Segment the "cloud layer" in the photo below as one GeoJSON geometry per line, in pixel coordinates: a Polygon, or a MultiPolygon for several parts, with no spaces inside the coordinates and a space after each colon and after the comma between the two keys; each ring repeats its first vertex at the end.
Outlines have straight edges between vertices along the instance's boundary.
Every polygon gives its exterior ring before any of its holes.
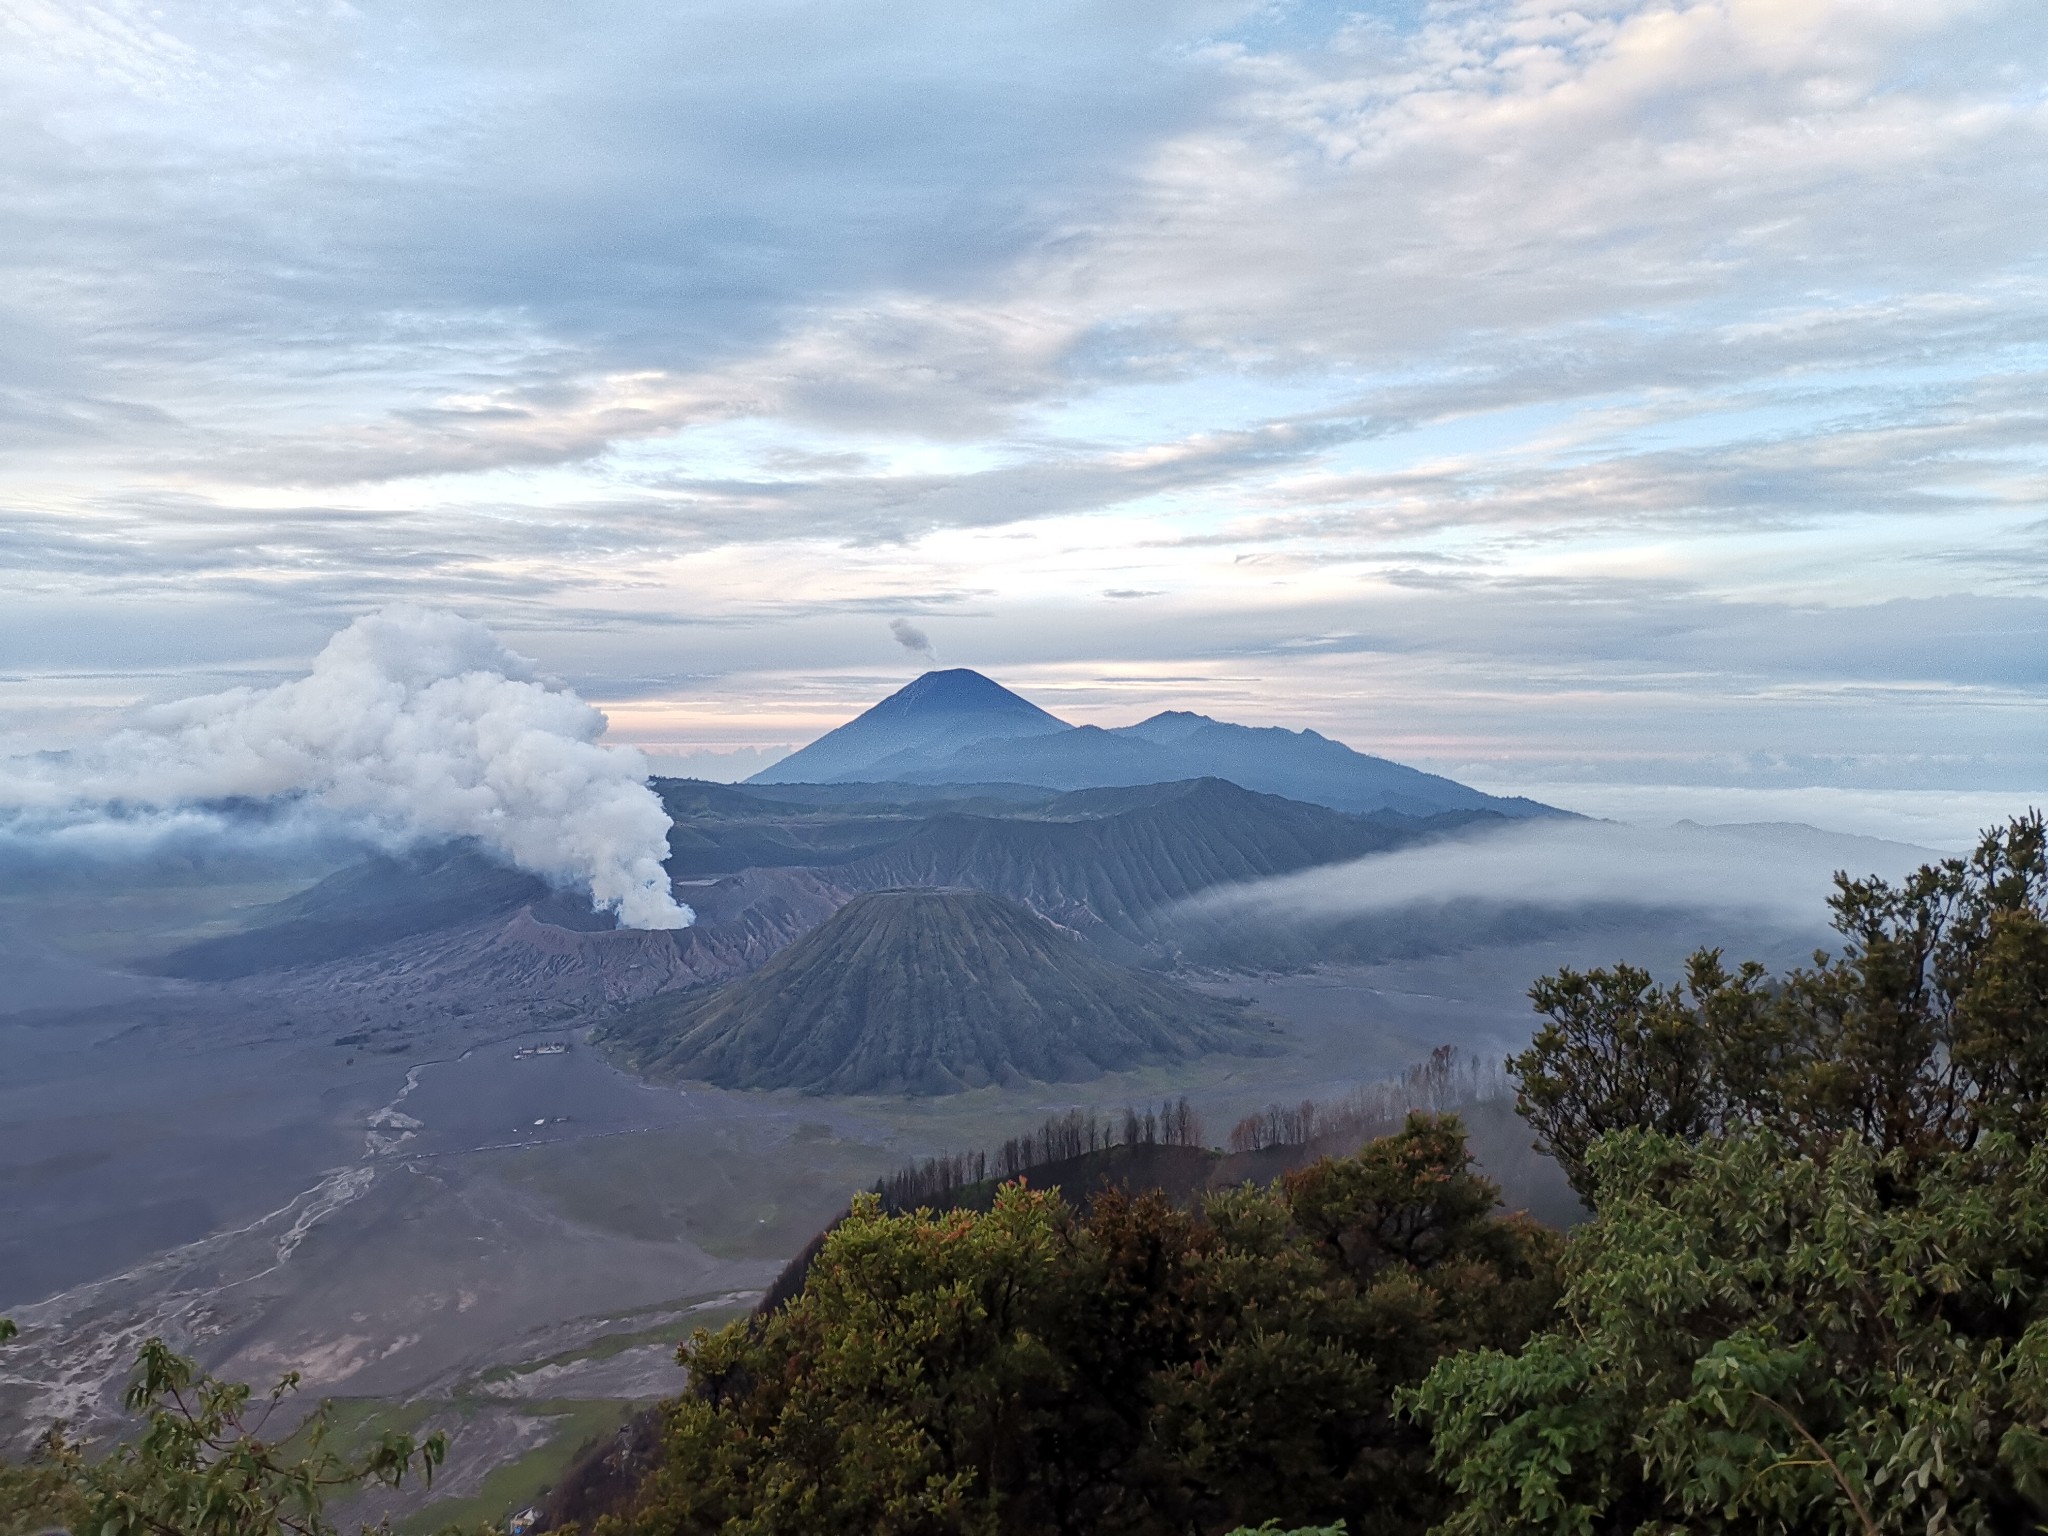
{"type": "Polygon", "coordinates": [[[1249,913],[1273,921],[1327,920],[1458,902],[1562,910],[1608,906],[1731,913],[1801,930],[1822,929],[1836,872],[1898,878],[1935,856],[1930,850],[1876,839],[1826,834],[1801,826],[1703,826],[1687,823],[1663,830],[1595,822],[1542,822],[1416,847],[1205,894],[1190,904],[1200,911],[1249,913]]]}
{"type": "Polygon", "coordinates": [[[517,0],[485,23],[457,4],[22,2],[0,13],[0,235],[12,279],[0,318],[0,729],[38,745],[113,705],[278,670],[323,627],[387,602],[461,607],[534,650],[663,751],[764,747],[834,724],[915,662],[885,630],[903,612],[937,628],[949,659],[1057,689],[1079,718],[1118,718],[1117,678],[1182,679],[1169,702],[1303,724],[1455,771],[1629,774],[1645,743],[1713,727],[1679,777],[1754,758],[1812,760],[1822,718],[1838,755],[1921,784],[1934,738],[1973,783],[2048,759],[2041,613],[2048,598],[2048,279],[2036,216],[2048,190],[2048,12],[2027,0],[1502,0],[1344,7],[1195,0],[1002,8],[640,2],[587,12],[517,0]],[[203,681],[87,682],[187,667],[203,681]]]}

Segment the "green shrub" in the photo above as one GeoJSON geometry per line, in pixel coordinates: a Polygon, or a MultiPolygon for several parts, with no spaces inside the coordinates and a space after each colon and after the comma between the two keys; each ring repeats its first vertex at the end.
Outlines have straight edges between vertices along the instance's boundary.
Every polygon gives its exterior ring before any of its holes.
{"type": "Polygon", "coordinates": [[[1913,1161],[1846,1138],[1824,1155],[1794,1153],[1767,1131],[1692,1146],[1650,1132],[1608,1135],[1590,1151],[1600,1216],[1574,1233],[1564,1261],[1567,1284],[1556,1323],[1517,1352],[1475,1351],[1442,1361],[1408,1401],[1434,1432],[1436,1465],[1462,1498],[1444,1536],[1657,1531],[2000,1533],[2037,1529],[2048,1514],[2048,1151],[1996,1132],[1969,1149],[1913,1161]]]}
{"type": "MultiPolygon", "coordinates": [[[[21,1536],[52,1528],[89,1536],[333,1536],[335,1528],[324,1511],[330,1497],[369,1485],[396,1486],[414,1471],[428,1480],[445,1455],[445,1440],[437,1434],[422,1442],[390,1433],[361,1455],[344,1456],[326,1446],[328,1411],[325,1404],[292,1432],[289,1445],[262,1436],[267,1422],[297,1385],[297,1375],[286,1376],[252,1415],[250,1387],[219,1381],[153,1338],[142,1347],[124,1402],[143,1418],[140,1434],[100,1458],[90,1458],[55,1425],[25,1465],[0,1464],[0,1536],[21,1536]]],[[[0,1318],[0,1340],[16,1335],[13,1323],[0,1318]]]]}
{"type": "Polygon", "coordinates": [[[1191,1215],[1157,1198],[1100,1197],[1084,1218],[1053,1193],[1007,1185],[990,1211],[887,1216],[870,1196],[826,1240],[801,1294],[765,1320],[698,1335],[681,1351],[693,1387],[668,1409],[664,1456],[627,1527],[636,1536],[723,1532],[738,1536],[937,1536],[941,1533],[1182,1533],[1267,1517],[1300,1526],[1342,1519],[1354,1533],[1419,1533],[1446,1508],[1424,1434],[1394,1413],[1394,1394],[1455,1348],[1513,1344],[1548,1313],[1555,1235],[1495,1212],[1495,1189],[1471,1171],[1457,1121],[1414,1118],[1404,1133],[1292,1175],[1278,1191],[1235,1190],[1191,1215]]]}

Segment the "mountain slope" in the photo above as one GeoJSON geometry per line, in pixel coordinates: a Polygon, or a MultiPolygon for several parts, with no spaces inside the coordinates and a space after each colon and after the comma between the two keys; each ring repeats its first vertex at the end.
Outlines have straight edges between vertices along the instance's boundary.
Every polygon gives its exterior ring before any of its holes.
{"type": "Polygon", "coordinates": [[[1008,781],[1066,789],[1215,777],[1258,791],[1356,813],[1391,811],[1412,816],[1449,811],[1492,811],[1511,818],[1558,813],[1529,800],[1491,796],[1447,778],[1359,752],[1315,732],[1244,726],[1174,711],[1128,727],[1102,731],[1092,727],[1022,740],[982,740],[937,757],[927,754],[899,756],[885,765],[894,775],[914,782],[1008,781]]]}
{"type": "Polygon", "coordinates": [[[568,911],[577,905],[574,898],[557,897],[539,877],[506,867],[466,844],[448,844],[391,856],[378,855],[331,875],[306,890],[255,914],[255,922],[243,931],[187,944],[148,967],[159,974],[193,980],[217,980],[319,964],[358,954],[416,934],[509,913],[526,904],[550,902],[568,911]]]}
{"type": "Polygon", "coordinates": [[[878,763],[907,754],[934,760],[977,741],[1028,736],[1072,729],[1064,722],[980,674],[966,669],[927,672],[851,721],[750,778],[749,784],[888,779],[890,773],[873,771],[878,763]]]}
{"type": "Polygon", "coordinates": [[[1224,780],[1206,779],[1183,783],[1081,791],[1052,800],[1031,817],[1002,818],[954,815],[936,817],[902,842],[832,871],[835,882],[848,889],[924,886],[962,886],[1002,894],[1094,937],[1103,927],[1125,939],[1143,942],[1154,936],[1153,916],[1185,898],[1216,886],[1272,876],[1404,845],[1445,829],[1438,825],[1394,818],[1368,820],[1248,790],[1224,780]]]}
{"type": "Polygon", "coordinates": [[[752,975],[709,995],[655,998],[607,1025],[600,1035],[643,1070],[739,1088],[798,1088],[809,1093],[945,1093],[996,1082],[1077,1080],[1137,1064],[1179,1060],[1213,1050],[1260,1050],[1262,1031],[1231,1005],[1115,965],[1017,903],[975,891],[895,890],[863,894],[752,975]]]}
{"type": "Polygon", "coordinates": [[[1354,812],[1389,810],[1412,815],[1426,815],[1448,810],[1491,811],[1510,817],[1559,814],[1525,797],[1495,797],[1445,777],[1358,751],[1309,729],[1292,731],[1279,727],[1249,727],[1186,712],[1165,712],[1117,733],[1150,742],[1172,753],[1187,772],[1198,770],[1265,792],[1354,812]]]}
{"type": "Polygon", "coordinates": [[[373,1031],[376,1045],[397,1044],[420,1015],[447,1011],[479,1021],[525,1024],[635,1003],[655,994],[722,983],[758,968],[791,941],[820,924],[844,903],[847,894],[806,869],[751,870],[687,890],[700,921],[686,929],[658,931],[564,926],[556,913],[530,905],[502,915],[419,933],[372,950],[261,978],[262,989],[301,1019],[323,1016],[384,1023],[373,1031]]]}
{"type": "Polygon", "coordinates": [[[976,672],[957,669],[928,673],[850,722],[751,778],[749,784],[824,783],[1028,785],[1064,790],[1222,778],[1249,789],[1355,813],[1389,811],[1422,817],[1449,811],[1489,811],[1512,818],[1563,814],[1524,798],[1491,796],[1447,778],[1359,752],[1313,731],[1243,726],[1184,711],[1166,711],[1126,728],[1072,727],[976,672]]]}
{"type": "Polygon", "coordinates": [[[766,791],[750,791],[699,781],[657,778],[649,781],[671,818],[666,866],[673,878],[731,874],[747,868],[796,867],[820,868],[858,858],[898,842],[924,824],[932,813],[920,807],[882,804],[820,805],[783,802],[766,791]]]}

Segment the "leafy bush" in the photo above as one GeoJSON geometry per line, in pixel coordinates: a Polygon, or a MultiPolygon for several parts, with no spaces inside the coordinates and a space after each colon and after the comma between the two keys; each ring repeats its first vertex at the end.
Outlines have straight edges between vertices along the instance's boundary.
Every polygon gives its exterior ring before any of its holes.
{"type": "MultiPolygon", "coordinates": [[[[252,1418],[250,1388],[207,1376],[156,1338],[143,1345],[124,1402],[144,1417],[140,1436],[99,1459],[90,1458],[54,1426],[25,1465],[0,1464],[0,1536],[21,1536],[54,1528],[89,1536],[333,1536],[335,1528],[324,1512],[330,1497],[369,1485],[396,1486],[415,1470],[427,1480],[446,1455],[445,1439],[437,1434],[420,1443],[400,1434],[386,1434],[368,1451],[348,1457],[327,1446],[329,1411],[324,1404],[296,1429],[287,1444],[262,1438],[266,1422],[298,1384],[296,1374],[285,1376],[252,1418]]],[[[0,1318],[0,1340],[14,1336],[14,1324],[0,1318]]]]}
{"type": "Polygon", "coordinates": [[[890,1216],[868,1195],[825,1242],[802,1293],[768,1319],[695,1336],[682,1352],[693,1387],[668,1410],[664,1456],[627,1528],[638,1536],[703,1532],[935,1536],[939,1533],[1178,1533],[1269,1517],[1297,1524],[1343,1519],[1354,1533],[1420,1532],[1446,1508],[1422,1432],[1394,1412],[1394,1394],[1452,1349],[1514,1343],[1550,1310],[1555,1236],[1495,1212],[1495,1189],[1470,1170],[1458,1122],[1415,1117],[1402,1134],[1293,1174],[1278,1191],[1235,1190],[1193,1215],[1156,1198],[1099,1197],[1084,1218],[1053,1193],[1008,1185],[990,1211],[890,1216]]]}
{"type": "Polygon", "coordinates": [[[1684,987],[1662,988],[1633,967],[1545,978],[1531,993],[1550,1022],[1516,1061],[1522,1108],[1598,1213],[1568,1244],[1560,1318],[1516,1354],[1486,1349],[1443,1361],[1405,1401],[1434,1432],[1436,1465],[1462,1498],[1444,1533],[1753,1531],[1989,1533],[2039,1529],[2048,1513],[2048,1059],[2048,837],[2038,812],[1987,834],[1972,857],[1926,866],[1898,884],[1838,876],[1833,906],[1843,952],[1775,981],[1752,963],[1730,972],[1714,950],[1693,956],[1684,987]]]}
{"type": "Polygon", "coordinates": [[[1849,1137],[1914,1160],[1972,1146],[1991,1129],[2037,1134],[2048,1127],[2048,833],[2038,811],[1987,833],[1972,856],[1924,866],[1900,883],[1838,875],[1830,904],[1843,949],[1776,981],[1754,962],[1729,970],[1716,949],[1693,955],[1683,986],[1662,987],[1632,965],[1583,973],[1566,970],[1537,982],[1530,995],[1548,1021],[1510,1066],[1520,1081],[1518,1106],[1588,1200],[1595,1198],[1590,1149],[1606,1132],[1639,1127],[1687,1140],[1762,1128],[1809,1152],[1849,1137]]]}
{"type": "Polygon", "coordinates": [[[1590,1152],[1600,1216],[1572,1236],[1559,1320],[1519,1352],[1477,1351],[1441,1362],[1409,1400],[1434,1431],[1436,1464],[1463,1498],[1445,1536],[1510,1536],[1520,1532],[1733,1531],[1996,1533],[2037,1529],[2048,1513],[2048,1150],[1999,1133],[1917,1168],[1911,1197],[1898,1196],[1909,1154],[1847,1137],[1824,1156],[1794,1153],[1767,1131],[1692,1146],[1652,1132],[1609,1135],[1590,1152]]]}

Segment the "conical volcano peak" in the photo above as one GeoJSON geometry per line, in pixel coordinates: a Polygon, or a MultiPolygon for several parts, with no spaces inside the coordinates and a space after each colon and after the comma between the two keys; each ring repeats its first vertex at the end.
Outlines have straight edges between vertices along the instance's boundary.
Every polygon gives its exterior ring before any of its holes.
{"type": "Polygon", "coordinates": [[[1515,818],[1561,814],[1534,802],[1494,797],[1446,778],[1359,752],[1314,730],[1244,726],[1179,708],[1159,712],[1136,724],[1112,729],[1071,726],[979,672],[958,668],[925,673],[849,722],[758,774],[750,783],[902,783],[967,785],[1018,784],[1072,791],[1209,780],[1353,813],[1389,812],[1420,817],[1446,812],[1487,812],[1515,818]]]}
{"type": "Polygon", "coordinates": [[[1062,728],[1065,723],[979,672],[964,668],[928,671],[872,707],[860,719],[897,718],[933,713],[1001,713],[1032,717],[1050,729],[1062,728]]]}
{"type": "Polygon", "coordinates": [[[852,720],[757,775],[749,782],[776,783],[888,780],[907,763],[945,755],[984,741],[1069,732],[1073,727],[972,669],[956,668],[925,673],[852,720]]]}

